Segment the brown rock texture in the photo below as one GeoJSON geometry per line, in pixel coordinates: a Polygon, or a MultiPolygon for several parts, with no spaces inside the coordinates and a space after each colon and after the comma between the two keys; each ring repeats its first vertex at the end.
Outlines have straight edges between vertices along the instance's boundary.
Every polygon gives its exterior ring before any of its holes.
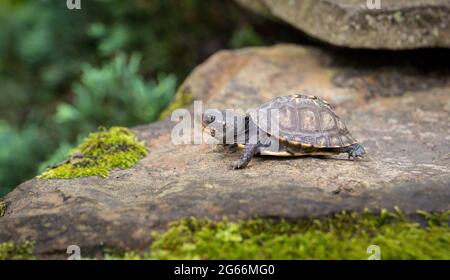
{"type": "Polygon", "coordinates": [[[281,19],[311,36],[334,45],[355,48],[382,49],[412,49],[428,47],[450,47],[450,2],[446,0],[319,0],[236,0],[242,5],[262,15],[281,19]],[[378,10],[377,1],[381,4],[378,10]]]}
{"type": "Polygon", "coordinates": [[[275,96],[305,92],[317,95],[329,101],[356,139],[365,146],[368,156],[361,161],[350,161],[343,155],[325,158],[307,157],[285,158],[257,157],[244,170],[230,170],[229,165],[239,157],[239,153],[229,153],[207,145],[172,145],[171,140],[171,129],[177,123],[167,120],[134,128],[140,139],[145,141],[151,153],[131,169],[113,171],[108,178],[91,177],[68,180],[31,180],[19,186],[5,198],[7,207],[5,216],[0,218],[0,242],[12,240],[36,240],[36,252],[41,257],[65,256],[67,245],[80,245],[83,257],[101,253],[104,248],[144,250],[151,241],[149,231],[164,228],[168,222],[185,217],[245,219],[256,217],[295,219],[305,217],[316,217],[344,210],[380,209],[398,206],[407,214],[414,214],[416,210],[441,211],[450,209],[450,85],[446,72],[431,75],[405,70],[399,66],[372,70],[339,64],[335,56],[316,49],[285,45],[218,52],[195,70],[179,89],[191,91],[195,99],[205,101],[204,108],[251,108],[275,96]],[[403,75],[417,82],[405,84],[403,75]],[[395,95],[385,92],[395,88],[395,95]],[[398,78],[388,79],[392,72],[398,78]]]}

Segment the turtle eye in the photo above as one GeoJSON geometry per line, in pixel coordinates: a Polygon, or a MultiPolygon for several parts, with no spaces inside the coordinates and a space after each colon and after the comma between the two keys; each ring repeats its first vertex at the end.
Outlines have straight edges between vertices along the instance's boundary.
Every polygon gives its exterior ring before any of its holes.
{"type": "Polygon", "coordinates": [[[205,115],[204,119],[205,123],[210,124],[214,122],[215,120],[215,116],[211,115],[205,115]]]}

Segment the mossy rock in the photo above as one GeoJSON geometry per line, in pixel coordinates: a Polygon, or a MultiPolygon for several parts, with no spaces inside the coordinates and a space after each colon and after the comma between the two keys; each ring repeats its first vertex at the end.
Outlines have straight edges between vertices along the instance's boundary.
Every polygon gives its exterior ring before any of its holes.
{"type": "Polygon", "coordinates": [[[90,176],[97,176],[104,177],[108,176],[109,172],[115,168],[125,169],[130,167],[135,164],[148,153],[147,149],[144,143],[139,141],[131,130],[121,127],[112,127],[110,130],[102,129],[98,132],[92,133],[85,139],[83,143],[69,153],[70,160],[65,161],[54,168],[50,168],[38,177],[40,179],[66,179],[90,176]]]}
{"type": "Polygon", "coordinates": [[[34,254],[34,243],[32,242],[24,241],[26,242],[21,242],[17,243],[13,242],[6,242],[0,243],[0,260],[32,260],[36,258],[34,254]]]}
{"type": "Polygon", "coordinates": [[[448,226],[448,212],[436,214],[424,213],[427,221],[427,226],[423,227],[416,223],[406,219],[399,210],[395,212],[382,211],[379,215],[366,212],[361,214],[344,212],[321,219],[307,219],[296,221],[285,221],[261,219],[255,219],[238,222],[225,221],[218,222],[202,219],[185,219],[172,223],[167,231],[160,233],[153,233],[154,241],[147,252],[143,254],[128,252],[121,254],[107,254],[105,259],[211,259],[215,260],[246,259],[264,260],[269,259],[344,259],[361,260],[368,259],[374,252],[367,251],[369,246],[376,245],[380,250],[380,259],[450,259],[450,230],[448,226]]]}
{"type": "MultiPolygon", "coordinates": [[[[274,259],[340,259],[363,260],[373,256],[374,252],[368,249],[374,247],[380,250],[378,258],[386,260],[410,259],[450,259],[450,253],[448,249],[450,245],[449,211],[441,213],[420,212],[422,225],[406,218],[397,208],[394,212],[383,210],[378,214],[370,213],[343,212],[318,219],[304,219],[293,221],[266,219],[253,219],[237,222],[227,220],[213,221],[206,219],[187,218],[171,223],[166,231],[152,233],[153,241],[145,252],[125,251],[115,248],[108,248],[103,258],[108,260],[121,259],[137,260],[142,259],[223,259],[227,260],[240,259],[253,259],[257,260],[274,259]]],[[[15,243],[7,242],[0,244],[0,259],[34,259],[34,244],[30,242],[15,243]]]]}

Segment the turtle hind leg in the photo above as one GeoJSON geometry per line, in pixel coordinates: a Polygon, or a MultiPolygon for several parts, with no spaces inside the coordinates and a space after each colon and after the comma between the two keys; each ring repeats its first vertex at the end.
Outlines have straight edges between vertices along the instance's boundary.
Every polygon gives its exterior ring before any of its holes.
{"type": "Polygon", "coordinates": [[[365,150],[362,145],[356,143],[356,144],[351,145],[351,146],[340,148],[340,152],[343,153],[348,153],[348,158],[351,159],[355,160],[357,158],[361,158],[366,154],[365,150]]]}

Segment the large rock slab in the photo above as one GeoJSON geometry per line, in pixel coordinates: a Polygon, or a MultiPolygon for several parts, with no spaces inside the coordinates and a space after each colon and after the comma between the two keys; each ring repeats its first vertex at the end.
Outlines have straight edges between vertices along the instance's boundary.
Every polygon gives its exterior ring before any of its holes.
{"type": "Polygon", "coordinates": [[[242,5],[262,15],[278,18],[314,37],[334,45],[356,48],[383,49],[411,49],[427,47],[450,47],[450,2],[446,0],[319,0],[236,0],[242,5]],[[377,2],[381,3],[380,9],[377,9],[377,2]]]}
{"type": "Polygon", "coordinates": [[[80,245],[83,256],[95,254],[108,247],[144,250],[150,241],[149,231],[164,228],[168,222],[185,217],[245,219],[255,217],[265,217],[293,219],[325,215],[343,210],[354,210],[392,208],[397,205],[407,214],[413,214],[418,209],[429,211],[449,210],[450,194],[450,88],[447,72],[428,75],[410,68],[407,72],[396,62],[394,67],[371,68],[345,64],[345,55],[335,56],[318,50],[286,45],[280,46],[219,52],[194,71],[181,87],[181,91],[189,91],[198,99],[205,101],[204,107],[235,108],[251,108],[275,96],[304,91],[321,96],[330,102],[356,138],[365,146],[368,154],[364,161],[348,161],[344,155],[327,158],[255,158],[246,170],[230,170],[228,165],[239,157],[239,153],[226,153],[206,145],[171,145],[171,130],[175,123],[167,120],[135,128],[139,138],[147,142],[150,154],[131,169],[114,171],[105,179],[94,177],[65,180],[31,180],[17,187],[5,200],[8,206],[4,217],[0,218],[0,241],[15,240],[33,240],[37,242],[36,252],[42,257],[64,256],[68,245],[80,245]],[[388,94],[393,88],[395,94],[388,94]]]}

